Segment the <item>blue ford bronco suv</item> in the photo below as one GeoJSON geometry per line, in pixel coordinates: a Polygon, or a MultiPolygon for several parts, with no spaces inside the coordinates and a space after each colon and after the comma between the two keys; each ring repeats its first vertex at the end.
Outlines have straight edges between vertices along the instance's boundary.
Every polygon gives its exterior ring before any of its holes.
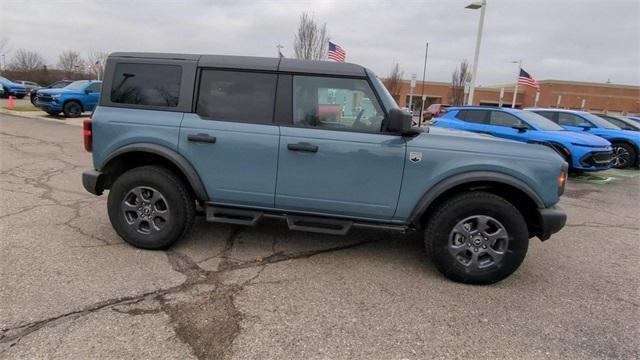
{"type": "Polygon", "coordinates": [[[84,121],[84,147],[93,153],[93,169],[82,173],[85,190],[97,195],[109,188],[107,211],[114,229],[128,244],[145,249],[165,249],[190,232],[197,209],[203,209],[208,221],[253,226],[263,218],[283,218],[290,229],[344,235],[353,227],[398,231],[423,230],[426,249],[439,271],[454,281],[479,284],[494,283],[512,274],[523,261],[532,236],[545,240],[565,226],[566,216],[556,205],[564,189],[568,164],[551,147],[535,144],[525,144],[478,134],[440,128],[412,128],[411,117],[400,110],[379,79],[368,69],[358,65],[323,61],[231,56],[143,53],[114,53],[108,58],[100,101],[91,118],[84,121]]]}

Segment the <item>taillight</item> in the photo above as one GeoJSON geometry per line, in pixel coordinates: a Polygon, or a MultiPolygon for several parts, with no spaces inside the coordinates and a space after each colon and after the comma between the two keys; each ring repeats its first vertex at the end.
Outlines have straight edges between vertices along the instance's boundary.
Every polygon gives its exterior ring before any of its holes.
{"type": "Polygon", "coordinates": [[[83,135],[84,147],[87,152],[92,152],[92,122],[91,118],[90,118],[83,120],[83,135]]]}

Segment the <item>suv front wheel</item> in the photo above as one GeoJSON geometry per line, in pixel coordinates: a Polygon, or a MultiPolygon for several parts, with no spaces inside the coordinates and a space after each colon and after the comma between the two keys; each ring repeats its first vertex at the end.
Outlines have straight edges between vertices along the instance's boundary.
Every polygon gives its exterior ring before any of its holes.
{"type": "Polygon", "coordinates": [[[156,166],[143,166],[127,171],[116,180],[111,188],[108,198],[108,214],[113,227],[120,236],[128,243],[139,248],[150,249],[165,249],[187,234],[193,225],[195,213],[195,201],[182,180],[173,173],[165,168],[156,166]]]}
{"type": "Polygon", "coordinates": [[[496,195],[484,192],[471,192],[455,196],[438,207],[426,225],[425,242],[428,254],[430,254],[435,265],[446,277],[458,282],[474,284],[487,284],[499,281],[512,274],[524,260],[528,247],[529,239],[527,225],[522,215],[511,203],[496,195]]]}

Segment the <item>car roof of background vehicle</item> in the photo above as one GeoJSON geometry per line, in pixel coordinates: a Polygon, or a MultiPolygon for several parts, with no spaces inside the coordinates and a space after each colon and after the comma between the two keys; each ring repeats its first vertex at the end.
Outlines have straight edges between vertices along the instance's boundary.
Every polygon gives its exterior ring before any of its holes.
{"type": "Polygon", "coordinates": [[[490,110],[496,111],[500,111],[504,112],[517,114],[522,109],[516,109],[504,107],[486,106],[451,106],[447,108],[448,112],[458,110],[477,110],[492,111],[490,110]]]}
{"type": "Polygon", "coordinates": [[[589,112],[578,110],[565,109],[551,108],[526,108],[523,110],[536,111],[547,111],[558,112],[571,113],[579,115],[591,114],[589,112]]]}
{"type": "Polygon", "coordinates": [[[349,63],[340,63],[331,61],[309,60],[304,60],[285,58],[279,58],[221,55],[207,55],[162,53],[119,52],[115,52],[108,57],[138,58],[176,60],[197,61],[199,67],[212,67],[234,69],[246,69],[270,71],[276,71],[296,73],[321,74],[364,77],[366,76],[366,71],[365,67],[355,64],[349,63]]]}

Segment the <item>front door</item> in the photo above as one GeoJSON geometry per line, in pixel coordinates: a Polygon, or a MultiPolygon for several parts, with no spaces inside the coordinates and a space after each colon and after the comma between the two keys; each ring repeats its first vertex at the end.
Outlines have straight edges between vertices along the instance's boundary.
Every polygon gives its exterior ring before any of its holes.
{"type": "Polygon", "coordinates": [[[279,128],[273,124],[274,101],[277,75],[268,73],[214,70],[202,70],[196,109],[196,113],[185,113],[180,130],[179,152],[192,163],[199,175],[208,193],[210,200],[217,204],[273,208],[278,160],[279,128]]]}
{"type": "Polygon", "coordinates": [[[391,219],[396,209],[403,173],[406,149],[406,144],[402,136],[386,134],[381,131],[384,114],[368,82],[364,79],[338,78],[311,76],[293,76],[293,120],[291,126],[282,126],[281,130],[276,197],[276,208],[320,214],[329,214],[378,220],[391,219]]]}

